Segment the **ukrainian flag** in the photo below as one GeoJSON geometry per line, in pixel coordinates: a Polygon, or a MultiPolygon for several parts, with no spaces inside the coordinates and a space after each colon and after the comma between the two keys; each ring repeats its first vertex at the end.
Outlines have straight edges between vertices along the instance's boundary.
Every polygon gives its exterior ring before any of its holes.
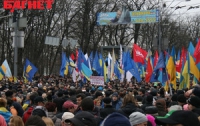
{"type": "Polygon", "coordinates": [[[24,67],[24,76],[30,81],[32,81],[32,79],[35,73],[37,72],[38,68],[37,68],[27,59],[26,59],[24,67]]]}
{"type": "Polygon", "coordinates": [[[90,80],[90,76],[92,75],[92,71],[83,63],[81,63],[81,69],[82,67],[81,71],[83,75],[84,75],[87,80],[90,80]]]}
{"type": "Polygon", "coordinates": [[[0,68],[0,80],[2,80],[5,75],[1,67],[0,68]]]}
{"type": "Polygon", "coordinates": [[[3,71],[5,75],[6,78],[7,76],[10,80],[12,78],[12,74],[9,66],[7,60],[5,60],[1,66],[1,68],[3,71]]]}

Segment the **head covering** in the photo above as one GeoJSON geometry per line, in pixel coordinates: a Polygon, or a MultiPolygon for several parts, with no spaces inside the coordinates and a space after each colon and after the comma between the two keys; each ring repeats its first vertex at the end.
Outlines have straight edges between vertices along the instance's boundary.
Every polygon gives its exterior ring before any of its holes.
{"type": "Polygon", "coordinates": [[[110,104],[112,100],[111,98],[107,97],[103,99],[103,102],[106,104],[110,104]]]}
{"type": "Polygon", "coordinates": [[[142,123],[148,121],[146,116],[143,114],[139,112],[133,112],[129,117],[129,122],[130,120],[131,126],[132,126],[142,123]]]}
{"type": "Polygon", "coordinates": [[[152,126],[156,126],[155,119],[152,115],[148,115],[148,113],[146,116],[148,121],[150,122],[152,126]]]}
{"type": "Polygon", "coordinates": [[[182,107],[179,105],[172,105],[169,109],[168,111],[177,110],[182,110],[182,107]]]}
{"type": "Polygon", "coordinates": [[[199,121],[196,115],[194,115],[196,114],[190,111],[178,110],[176,111],[170,111],[169,114],[168,112],[166,116],[162,117],[156,117],[156,122],[158,125],[169,124],[173,125],[180,124],[184,125],[185,126],[199,126],[199,121]]]}
{"type": "Polygon", "coordinates": [[[32,112],[32,115],[36,115],[42,117],[44,117],[42,116],[48,117],[48,113],[45,107],[40,106],[36,106],[32,112]]]}
{"type": "Polygon", "coordinates": [[[129,122],[128,118],[121,114],[116,112],[113,113],[109,115],[105,118],[100,126],[131,126],[130,122],[129,122]]]}
{"type": "Polygon", "coordinates": [[[197,108],[200,108],[200,98],[196,96],[194,96],[190,97],[187,101],[188,103],[197,108]]]}
{"type": "Polygon", "coordinates": [[[44,100],[41,96],[37,96],[34,100],[34,103],[43,102],[44,102],[44,100]]]}
{"type": "Polygon", "coordinates": [[[77,108],[77,104],[76,106],[72,101],[67,100],[69,101],[64,102],[63,107],[64,108],[66,109],[74,107],[75,108],[77,108]]]}
{"type": "Polygon", "coordinates": [[[194,88],[192,92],[195,96],[200,97],[200,89],[198,88],[194,88]]]}
{"type": "Polygon", "coordinates": [[[102,91],[103,91],[103,87],[101,85],[100,88],[99,86],[97,90],[102,91]]]}
{"type": "Polygon", "coordinates": [[[153,96],[152,95],[148,95],[146,98],[146,101],[150,103],[154,102],[153,101],[153,96]]]}
{"type": "Polygon", "coordinates": [[[181,103],[186,103],[186,96],[185,98],[184,94],[180,94],[179,96],[178,94],[177,101],[181,103]]]}
{"type": "Polygon", "coordinates": [[[115,91],[112,95],[112,97],[115,97],[113,96],[118,97],[118,93],[116,92],[115,91]]]}
{"type": "Polygon", "coordinates": [[[6,97],[11,97],[13,95],[13,91],[9,90],[5,92],[6,97]]]}
{"type": "Polygon", "coordinates": [[[98,90],[95,94],[95,98],[100,97],[98,96],[102,96],[104,95],[100,92],[98,90]]]}
{"type": "Polygon", "coordinates": [[[65,120],[65,122],[70,121],[76,126],[85,126],[83,125],[92,126],[96,126],[97,124],[95,119],[93,115],[90,113],[86,111],[82,111],[78,113],[73,117],[75,118],[70,118],[65,120]]]}
{"type": "Polygon", "coordinates": [[[67,119],[74,118],[74,114],[70,112],[64,112],[62,116],[62,121],[65,121],[67,119]]]}

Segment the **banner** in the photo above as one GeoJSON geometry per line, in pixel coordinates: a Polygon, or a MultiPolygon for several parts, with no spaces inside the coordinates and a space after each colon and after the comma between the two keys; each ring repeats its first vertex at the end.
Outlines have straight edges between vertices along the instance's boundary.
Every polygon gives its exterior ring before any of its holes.
{"type": "Polygon", "coordinates": [[[133,24],[150,23],[154,23],[159,21],[159,10],[150,10],[134,11],[129,11],[128,8],[124,8],[121,10],[123,11],[119,10],[116,12],[108,12],[98,13],[97,16],[97,25],[105,25],[122,24],[133,24]]]}
{"type": "Polygon", "coordinates": [[[91,76],[90,79],[91,84],[96,85],[104,85],[104,76],[91,76]]]}

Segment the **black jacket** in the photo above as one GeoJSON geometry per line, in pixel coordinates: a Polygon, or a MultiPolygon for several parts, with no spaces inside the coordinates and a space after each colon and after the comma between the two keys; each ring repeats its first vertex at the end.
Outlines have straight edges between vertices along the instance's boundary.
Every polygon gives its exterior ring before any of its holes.
{"type": "Polygon", "coordinates": [[[112,113],[117,111],[116,110],[115,108],[114,108],[110,105],[106,105],[104,109],[103,107],[100,111],[100,116],[103,118],[108,117],[106,116],[112,113]]]}
{"type": "Polygon", "coordinates": [[[133,113],[134,112],[138,112],[145,113],[140,109],[136,107],[138,106],[136,106],[132,103],[128,103],[127,105],[121,108],[118,112],[124,115],[129,118],[129,115],[133,113]]]}

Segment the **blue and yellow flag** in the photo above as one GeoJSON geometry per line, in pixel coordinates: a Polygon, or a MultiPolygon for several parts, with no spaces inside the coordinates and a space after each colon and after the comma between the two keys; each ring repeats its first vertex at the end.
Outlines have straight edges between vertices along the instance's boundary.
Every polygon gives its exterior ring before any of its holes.
{"type": "Polygon", "coordinates": [[[12,78],[12,74],[9,66],[7,60],[5,60],[1,66],[1,68],[3,71],[5,75],[5,77],[8,77],[9,79],[12,78]]]}
{"type": "Polygon", "coordinates": [[[38,68],[33,65],[28,59],[26,59],[24,67],[24,76],[30,81],[32,81],[32,77],[33,78],[35,73],[37,72],[38,68]]]}
{"type": "Polygon", "coordinates": [[[2,80],[5,75],[1,67],[0,68],[0,80],[2,80]]]}
{"type": "Polygon", "coordinates": [[[92,72],[82,61],[81,65],[81,69],[82,67],[81,71],[84,76],[87,80],[90,80],[90,76],[92,76],[92,72]]]}

